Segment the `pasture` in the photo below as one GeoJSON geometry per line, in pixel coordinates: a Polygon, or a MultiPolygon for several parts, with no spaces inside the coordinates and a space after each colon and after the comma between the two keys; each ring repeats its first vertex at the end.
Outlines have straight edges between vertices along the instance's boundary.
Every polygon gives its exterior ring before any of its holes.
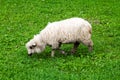
{"type": "MultiPolygon", "coordinates": [[[[0,80],[120,80],[120,1],[118,0],[0,0],[0,80]],[[50,57],[51,48],[49,47],[46,48],[45,51],[40,54],[35,54],[30,57],[27,55],[27,51],[25,47],[26,42],[28,41],[36,34],[46,26],[48,22],[52,22],[61,20],[66,19],[72,17],[79,17],[83,18],[87,20],[91,23],[92,27],[92,39],[94,43],[94,48],[93,52],[89,53],[87,47],[81,44],[78,49],[76,54],[72,55],[69,54],[65,56],[56,51],[56,53],[54,58],[50,57]]],[[[69,53],[69,51],[72,47],[74,45],[70,44],[64,44],[61,48],[65,50],[65,51],[69,53]]]]}

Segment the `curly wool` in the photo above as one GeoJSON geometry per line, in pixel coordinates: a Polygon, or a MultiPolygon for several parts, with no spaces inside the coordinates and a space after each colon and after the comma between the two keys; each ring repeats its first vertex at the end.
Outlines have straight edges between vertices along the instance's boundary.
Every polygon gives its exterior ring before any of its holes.
{"type": "Polygon", "coordinates": [[[77,41],[78,42],[82,42],[84,40],[89,40],[91,37],[92,28],[90,24],[86,21],[84,19],[78,18],[72,18],[68,19],[61,21],[50,23],[46,26],[46,28],[41,31],[40,34],[42,41],[49,45],[54,45],[54,44],[59,42],[64,43],[73,43],[77,41]]]}

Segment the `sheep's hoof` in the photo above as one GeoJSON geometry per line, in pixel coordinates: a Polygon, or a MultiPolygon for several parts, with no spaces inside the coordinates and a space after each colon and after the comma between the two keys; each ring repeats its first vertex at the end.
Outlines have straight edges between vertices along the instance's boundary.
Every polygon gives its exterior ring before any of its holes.
{"type": "Polygon", "coordinates": [[[51,57],[54,57],[54,52],[52,50],[51,57]]]}
{"type": "Polygon", "coordinates": [[[92,52],[93,48],[91,47],[89,47],[89,52],[92,52]]]}
{"type": "Polygon", "coordinates": [[[65,51],[62,50],[61,53],[64,54],[65,54],[65,51]]]}
{"type": "Polygon", "coordinates": [[[67,53],[66,52],[62,50],[61,52],[63,55],[67,55],[67,53]]]}

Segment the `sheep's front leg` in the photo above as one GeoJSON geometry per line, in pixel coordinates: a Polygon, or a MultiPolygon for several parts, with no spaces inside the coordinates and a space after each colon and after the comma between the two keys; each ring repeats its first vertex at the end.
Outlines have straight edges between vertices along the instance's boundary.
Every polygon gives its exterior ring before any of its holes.
{"type": "Polygon", "coordinates": [[[59,50],[60,52],[61,53],[65,55],[66,55],[65,51],[60,49],[62,43],[54,43],[56,44],[52,45],[52,48],[51,57],[54,57],[55,51],[55,50],[59,50]]]}
{"type": "Polygon", "coordinates": [[[57,49],[61,54],[66,55],[65,51],[59,48],[60,49],[57,49]]]}
{"type": "Polygon", "coordinates": [[[51,56],[52,57],[54,57],[55,51],[56,50],[52,49],[51,56]]]}
{"type": "Polygon", "coordinates": [[[59,49],[60,53],[65,54],[66,54],[64,50],[60,49],[60,48],[62,44],[63,43],[59,43],[58,51],[59,49]]]}
{"type": "Polygon", "coordinates": [[[59,49],[59,43],[54,43],[53,45],[52,43],[52,48],[51,57],[54,57],[55,51],[57,49],[59,49]]]}
{"type": "MultiPolygon", "coordinates": [[[[53,49],[52,48],[51,57],[54,57],[55,51],[55,49],[53,49]]],[[[60,49],[56,49],[60,51],[60,53],[64,54],[65,55],[66,55],[65,51],[64,51],[60,49]]]]}

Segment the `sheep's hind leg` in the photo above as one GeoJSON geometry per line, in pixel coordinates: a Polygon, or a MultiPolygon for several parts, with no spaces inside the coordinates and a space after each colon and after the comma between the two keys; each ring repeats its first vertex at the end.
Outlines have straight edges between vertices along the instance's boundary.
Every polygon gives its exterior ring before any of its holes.
{"type": "Polygon", "coordinates": [[[90,38],[89,40],[84,40],[83,43],[84,44],[87,46],[88,46],[89,53],[90,52],[92,52],[93,48],[93,42],[90,38]]]}
{"type": "Polygon", "coordinates": [[[90,52],[94,51],[93,50],[93,41],[91,39],[90,42],[88,46],[89,53],[90,52]]]}
{"type": "Polygon", "coordinates": [[[73,47],[71,51],[71,54],[74,54],[77,50],[78,47],[80,43],[79,42],[75,42],[73,47]]]}

